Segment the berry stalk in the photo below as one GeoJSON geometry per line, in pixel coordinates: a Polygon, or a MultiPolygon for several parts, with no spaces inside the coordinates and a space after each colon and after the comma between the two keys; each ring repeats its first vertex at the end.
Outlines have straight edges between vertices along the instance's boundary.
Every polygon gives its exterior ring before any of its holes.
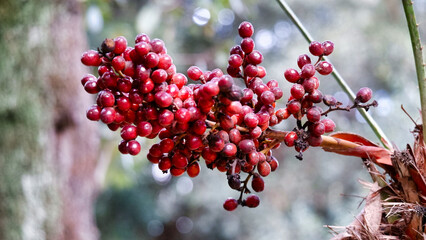
{"type": "MultiPolygon", "coordinates": [[[[379,139],[382,143],[384,147],[388,148],[390,142],[384,132],[377,123],[371,116],[371,115],[367,113],[365,109],[358,108],[358,110],[362,116],[366,121],[375,134],[379,139]]],[[[277,0],[278,3],[290,18],[300,31],[306,40],[310,43],[314,41],[313,37],[312,37],[308,31],[303,25],[297,16],[290,7],[284,0],[277,0]]],[[[356,96],[355,94],[343,78],[335,68],[331,74],[335,79],[344,92],[349,96],[352,101],[355,100],[356,96]]],[[[331,63],[327,57],[323,55],[323,59],[328,62],[331,63]]],[[[426,112],[423,114],[426,115],[426,112]]]]}
{"type": "MultiPolygon", "coordinates": [[[[425,66],[423,59],[422,51],[423,47],[422,47],[418,29],[418,25],[416,21],[415,13],[413,7],[413,2],[410,0],[402,0],[402,3],[406,17],[408,27],[410,35],[416,69],[417,77],[419,88],[421,107],[422,123],[426,123],[426,79],[424,66],[425,66]]],[[[426,128],[423,127],[423,136],[426,136],[426,128]]]]}

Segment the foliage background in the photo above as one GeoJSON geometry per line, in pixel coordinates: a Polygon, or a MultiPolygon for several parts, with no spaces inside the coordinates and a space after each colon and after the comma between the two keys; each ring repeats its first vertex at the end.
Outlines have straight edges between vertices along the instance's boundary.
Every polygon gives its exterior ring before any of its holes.
{"type": "MultiPolygon", "coordinates": [[[[239,208],[233,212],[222,211],[222,203],[229,196],[236,197],[237,193],[228,188],[225,174],[203,168],[201,175],[194,179],[184,176],[173,179],[157,173],[145,157],[149,147],[156,140],[143,140],[145,148],[137,157],[121,156],[117,150],[118,136],[99,124],[99,134],[103,139],[101,159],[109,169],[104,177],[105,183],[96,207],[96,218],[102,239],[323,239],[331,237],[324,225],[348,225],[358,213],[358,208],[367,192],[359,184],[358,179],[369,180],[368,176],[359,159],[333,155],[314,148],[307,151],[302,162],[294,158],[294,150],[283,147],[273,152],[280,161],[280,168],[265,179],[266,187],[261,196],[261,205],[255,209],[239,208]]],[[[284,90],[285,96],[289,95],[290,84],[283,79],[283,71],[289,67],[297,68],[296,61],[298,55],[307,52],[308,44],[282,11],[275,1],[209,0],[109,0],[89,0],[84,2],[86,11],[85,19],[90,48],[96,48],[104,38],[124,35],[131,43],[137,33],[144,32],[151,36],[163,39],[179,72],[185,73],[188,67],[195,64],[205,69],[220,68],[225,71],[229,49],[240,41],[236,29],[241,21],[248,20],[254,24],[256,46],[264,55],[267,74],[266,80],[277,79],[284,90]]],[[[414,126],[400,108],[401,103],[416,120],[420,120],[418,112],[419,100],[411,48],[402,7],[399,1],[374,0],[348,1],[327,0],[321,1],[309,0],[301,1],[287,1],[314,37],[319,41],[332,40],[335,44],[335,52],[329,57],[354,91],[364,86],[372,88],[380,107],[371,110],[372,115],[397,147],[401,148],[412,141],[411,130],[414,126]]],[[[337,130],[355,132],[377,142],[373,133],[356,112],[341,114],[331,114],[337,125],[337,130]]],[[[321,90],[327,94],[333,94],[343,102],[348,100],[331,77],[321,77],[321,90]]],[[[423,25],[426,21],[426,0],[417,0],[415,4],[422,39],[426,39],[423,25]]],[[[295,122],[288,121],[276,127],[290,130],[295,122]]]]}

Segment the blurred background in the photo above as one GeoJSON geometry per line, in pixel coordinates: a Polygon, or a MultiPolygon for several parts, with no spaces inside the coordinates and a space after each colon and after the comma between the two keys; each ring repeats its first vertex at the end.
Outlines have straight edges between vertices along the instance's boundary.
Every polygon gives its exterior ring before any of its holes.
{"type": "MultiPolygon", "coordinates": [[[[303,162],[296,159],[294,150],[283,147],[273,152],[281,164],[278,169],[265,178],[265,190],[259,194],[262,203],[256,209],[238,208],[232,212],[223,211],[222,204],[227,197],[237,197],[238,193],[228,187],[225,174],[207,169],[203,164],[201,174],[193,180],[186,175],[176,178],[161,172],[146,160],[147,150],[158,140],[138,139],[144,148],[138,156],[121,155],[117,149],[120,134],[110,131],[106,126],[84,119],[85,111],[95,100],[85,93],[79,82],[82,75],[93,70],[80,66],[80,54],[87,49],[96,49],[104,39],[125,36],[132,47],[134,37],[139,33],[147,33],[150,37],[163,39],[178,71],[185,73],[189,66],[196,65],[205,70],[220,68],[226,72],[229,49],[240,42],[237,32],[238,25],[246,19],[254,25],[256,48],[264,54],[265,80],[276,79],[287,97],[291,86],[282,76],[286,68],[297,68],[296,60],[299,55],[308,52],[308,44],[297,29],[275,1],[230,0],[86,0],[82,1],[60,1],[52,7],[42,1],[33,3],[23,1],[17,17],[10,17],[1,29],[1,43],[13,61],[4,58],[0,63],[2,92],[0,109],[1,131],[6,133],[1,139],[2,157],[0,163],[0,215],[9,217],[16,214],[16,221],[0,221],[0,235],[5,239],[62,239],[229,239],[326,239],[332,236],[325,225],[344,226],[351,223],[362,207],[363,198],[367,193],[359,180],[370,181],[369,176],[360,159],[327,153],[315,148],[306,151],[303,162]],[[20,114],[27,109],[20,105],[36,104],[27,115],[20,114]],[[53,32],[53,37],[43,37],[44,30],[53,32]],[[22,53],[22,46],[29,41],[29,49],[22,53]],[[61,102],[70,92],[74,93],[67,101],[61,102]],[[26,97],[25,89],[35,93],[26,97]],[[59,33],[73,29],[60,38],[59,33]],[[28,59],[28,51],[37,56],[28,59]],[[56,56],[47,62],[47,55],[56,56]],[[78,82],[70,88],[69,81],[78,82]],[[34,14],[32,8],[41,6],[34,14]]],[[[395,146],[402,149],[413,140],[410,130],[415,126],[401,109],[401,105],[420,123],[419,108],[420,104],[410,41],[401,3],[397,1],[375,0],[322,1],[310,0],[302,1],[288,0],[289,4],[317,41],[332,40],[336,47],[329,59],[354,91],[366,85],[372,89],[380,106],[369,111],[395,146]]],[[[337,130],[357,133],[377,143],[378,139],[359,114],[354,111],[349,113],[332,113],[328,116],[336,122],[337,130]]],[[[334,95],[341,102],[348,103],[349,99],[332,77],[321,77],[321,92],[334,95]]],[[[426,39],[424,28],[426,21],[426,0],[419,0],[414,3],[422,39],[426,39]]],[[[0,5],[0,15],[6,14],[18,4],[6,1],[0,5]]],[[[293,129],[294,123],[289,119],[274,128],[288,130],[293,129]]]]}

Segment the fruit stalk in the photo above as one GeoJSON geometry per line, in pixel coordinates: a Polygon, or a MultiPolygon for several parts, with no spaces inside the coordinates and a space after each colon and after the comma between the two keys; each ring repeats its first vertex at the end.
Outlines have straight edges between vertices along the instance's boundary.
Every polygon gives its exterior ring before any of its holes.
{"type": "MultiPolygon", "coordinates": [[[[290,18],[300,31],[304,37],[309,43],[315,40],[314,39],[303,25],[297,16],[292,10],[288,4],[283,0],[277,0],[278,3],[290,18]]],[[[379,139],[385,148],[389,148],[387,147],[390,142],[383,131],[377,123],[371,116],[371,115],[367,113],[365,109],[358,108],[358,110],[362,116],[366,121],[375,134],[379,139]]],[[[335,68],[332,73],[332,74],[335,79],[344,92],[349,96],[352,101],[356,98],[355,94],[343,78],[335,68]]],[[[327,57],[323,55],[323,59],[328,62],[331,63],[327,57]]]]}
{"type": "MultiPolygon", "coordinates": [[[[426,123],[426,79],[422,51],[423,47],[422,47],[418,29],[418,25],[416,21],[413,5],[413,2],[410,0],[402,0],[402,4],[404,9],[405,14],[410,35],[413,51],[419,89],[421,106],[422,123],[426,123]]],[[[423,136],[426,136],[426,128],[423,126],[423,136]]]]}

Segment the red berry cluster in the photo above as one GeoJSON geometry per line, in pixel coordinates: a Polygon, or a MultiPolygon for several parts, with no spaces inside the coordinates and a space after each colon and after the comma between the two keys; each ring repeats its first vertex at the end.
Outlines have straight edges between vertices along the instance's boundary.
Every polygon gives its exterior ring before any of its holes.
{"type": "MultiPolygon", "coordinates": [[[[190,67],[187,71],[187,75],[194,83],[189,84],[186,75],[176,72],[176,68],[161,39],[151,39],[145,34],[141,34],[136,37],[134,47],[128,46],[125,38],[106,39],[98,50],[90,50],[82,54],[81,60],[84,65],[98,67],[98,77],[88,74],[81,79],[84,89],[91,94],[97,94],[96,104],[87,109],[87,119],[104,122],[113,131],[120,129],[122,140],[117,147],[122,154],[137,155],[142,148],[136,137],[159,138],[159,142],[151,146],[147,155],[149,161],[158,165],[159,169],[174,176],[180,176],[186,172],[190,177],[196,177],[200,172],[199,160],[203,158],[208,168],[225,172],[230,187],[240,192],[239,199],[228,198],[222,207],[232,212],[239,205],[257,208],[260,202],[258,196],[252,194],[243,200],[243,193],[264,191],[264,178],[277,168],[279,163],[270,150],[280,146],[281,137],[272,137],[270,127],[293,115],[297,120],[297,128],[286,135],[284,141],[287,146],[294,146],[299,153],[306,150],[308,146],[319,146],[322,140],[321,135],[334,129],[334,122],[328,118],[320,119],[324,115],[333,110],[346,110],[331,96],[322,94],[318,89],[320,81],[314,76],[316,72],[323,75],[331,74],[333,68],[329,62],[322,61],[322,57],[330,54],[333,50],[333,43],[327,41],[323,43],[312,42],[309,48],[311,54],[318,57],[318,61],[312,65],[309,55],[304,54],[299,57],[298,64],[300,71],[289,69],[285,71],[285,78],[294,84],[286,108],[275,111],[275,102],[284,96],[276,80],[262,81],[266,74],[265,68],[260,65],[263,60],[262,54],[256,50],[252,36],[255,30],[250,22],[242,22],[237,30],[242,39],[240,44],[231,48],[226,75],[219,69],[204,72],[197,66],[190,67]],[[324,112],[316,105],[322,101],[330,108],[324,112]],[[241,180],[241,175],[245,175],[245,180],[241,180]],[[307,120],[302,124],[304,116],[307,120]]],[[[363,87],[358,94],[355,103],[351,108],[362,106],[367,108],[371,105],[359,105],[371,99],[371,90],[363,87]]]]}
{"type": "Polygon", "coordinates": [[[323,101],[328,106],[335,106],[338,104],[335,98],[329,95],[324,96],[318,88],[320,84],[319,79],[314,75],[318,73],[321,75],[328,75],[333,71],[333,67],[329,62],[322,60],[323,56],[327,56],[333,52],[334,45],[331,41],[326,41],[322,43],[313,40],[309,46],[309,50],[312,55],[319,58],[314,64],[311,59],[307,54],[300,55],[297,60],[297,64],[300,70],[289,68],[284,73],[285,79],[293,84],[290,91],[291,95],[288,100],[287,107],[277,114],[279,116],[285,119],[292,115],[297,121],[297,128],[287,134],[284,141],[287,146],[292,147],[294,146],[297,152],[303,152],[310,146],[319,146],[322,141],[321,135],[334,130],[335,126],[334,122],[328,118],[321,119],[323,112],[322,108],[317,105],[323,101]]]}

